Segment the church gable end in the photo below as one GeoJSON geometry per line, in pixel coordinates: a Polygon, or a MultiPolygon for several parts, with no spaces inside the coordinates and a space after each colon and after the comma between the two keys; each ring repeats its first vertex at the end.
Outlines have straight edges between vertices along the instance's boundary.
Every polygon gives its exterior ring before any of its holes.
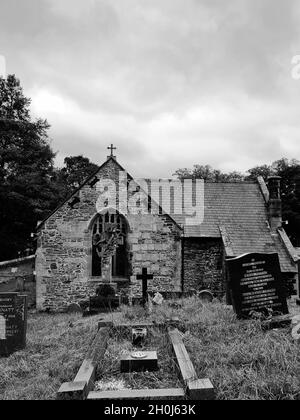
{"type": "MultiPolygon", "coordinates": [[[[136,296],[141,296],[141,281],[135,279],[145,266],[153,275],[153,280],[149,281],[149,290],[170,291],[181,291],[181,252],[180,229],[170,216],[163,214],[135,214],[135,212],[123,215],[110,205],[114,198],[118,209],[120,200],[119,187],[120,171],[124,171],[112,156],[85,183],[39,226],[36,266],[37,284],[37,307],[41,310],[63,311],[70,303],[87,301],[90,295],[94,294],[97,287],[100,283],[108,281],[115,283],[118,287],[127,287],[128,292],[136,296]],[[113,189],[98,188],[102,180],[112,180],[116,186],[115,198],[110,196],[113,189]],[[121,229],[121,234],[111,233],[121,229]]],[[[127,176],[121,180],[126,187],[131,177],[127,176]]]]}

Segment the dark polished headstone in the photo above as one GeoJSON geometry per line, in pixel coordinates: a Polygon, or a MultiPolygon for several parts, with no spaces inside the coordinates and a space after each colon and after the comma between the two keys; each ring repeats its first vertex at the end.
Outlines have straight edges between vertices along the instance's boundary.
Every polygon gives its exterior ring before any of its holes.
{"type": "Polygon", "coordinates": [[[281,273],[278,254],[270,254],[253,253],[246,254],[236,258],[226,259],[229,280],[228,284],[231,300],[235,311],[240,318],[249,317],[252,311],[266,313],[271,310],[274,315],[284,314],[288,314],[288,310],[281,273]]]}
{"type": "Polygon", "coordinates": [[[27,315],[27,296],[16,293],[0,293],[0,356],[8,356],[14,352],[26,348],[27,315]]]}

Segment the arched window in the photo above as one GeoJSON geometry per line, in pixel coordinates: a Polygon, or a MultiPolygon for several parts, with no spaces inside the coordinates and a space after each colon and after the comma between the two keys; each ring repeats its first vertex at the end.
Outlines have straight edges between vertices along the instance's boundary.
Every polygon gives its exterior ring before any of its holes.
{"type": "Polygon", "coordinates": [[[117,277],[121,278],[128,277],[128,263],[127,240],[127,223],[125,217],[120,214],[107,212],[104,214],[99,214],[94,223],[92,229],[92,276],[97,277],[102,275],[102,268],[103,260],[109,256],[111,267],[111,273],[112,277],[117,277]]]}

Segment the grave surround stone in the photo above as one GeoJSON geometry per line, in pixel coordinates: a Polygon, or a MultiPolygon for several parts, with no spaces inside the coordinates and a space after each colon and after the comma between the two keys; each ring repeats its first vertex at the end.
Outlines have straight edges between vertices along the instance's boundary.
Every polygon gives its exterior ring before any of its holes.
{"type": "Polygon", "coordinates": [[[235,311],[239,318],[246,318],[250,316],[252,311],[266,313],[271,309],[273,314],[288,314],[288,309],[282,281],[278,254],[275,253],[271,254],[252,253],[243,255],[239,257],[226,260],[229,279],[228,284],[229,294],[235,311]]]}
{"type": "Polygon", "coordinates": [[[0,356],[8,356],[14,352],[25,348],[26,346],[27,313],[27,296],[16,293],[0,293],[0,356]]]}

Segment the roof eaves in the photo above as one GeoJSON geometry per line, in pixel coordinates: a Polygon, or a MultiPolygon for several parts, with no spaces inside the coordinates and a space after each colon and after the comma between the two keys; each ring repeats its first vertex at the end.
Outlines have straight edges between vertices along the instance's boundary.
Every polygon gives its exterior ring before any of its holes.
{"type": "Polygon", "coordinates": [[[297,263],[298,262],[300,258],[297,254],[297,252],[293,245],[292,244],[285,231],[282,227],[278,229],[279,237],[285,248],[289,256],[293,263],[297,263]]]}

